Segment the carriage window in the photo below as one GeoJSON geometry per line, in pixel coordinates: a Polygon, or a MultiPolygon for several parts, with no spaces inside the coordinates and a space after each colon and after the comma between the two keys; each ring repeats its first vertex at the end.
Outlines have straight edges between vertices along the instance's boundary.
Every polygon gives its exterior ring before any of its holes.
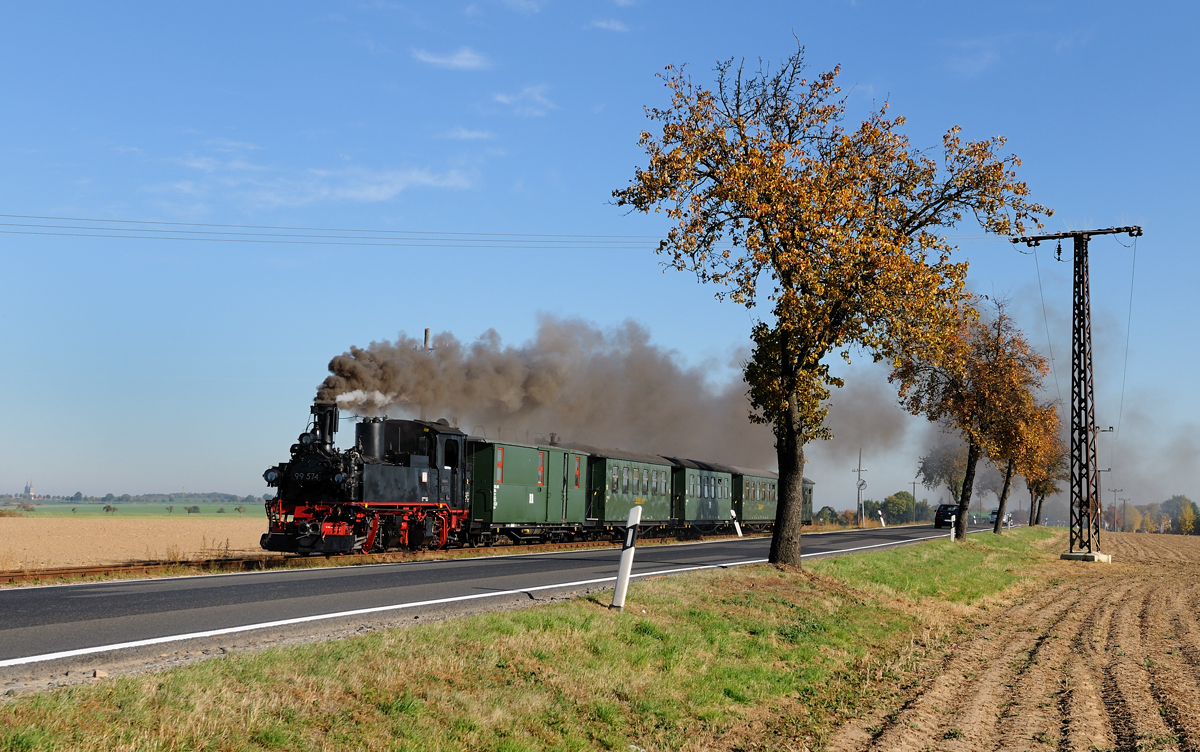
{"type": "Polygon", "coordinates": [[[642,478],[642,483],[641,487],[643,496],[649,492],[649,471],[643,471],[642,478]]]}
{"type": "Polygon", "coordinates": [[[630,470],[628,466],[622,466],[622,493],[629,493],[630,477],[630,470]]]}
{"type": "Polygon", "coordinates": [[[655,471],[653,476],[654,486],[653,491],[655,495],[660,495],[662,486],[662,471],[655,471]]]}
{"type": "Polygon", "coordinates": [[[495,483],[499,484],[503,483],[504,451],[504,447],[496,447],[496,464],[495,483]]]}
{"type": "Polygon", "coordinates": [[[639,481],[639,469],[635,467],[632,470],[632,481],[633,493],[636,494],[638,493],[639,481]]]}
{"type": "Polygon", "coordinates": [[[537,470],[538,485],[540,486],[544,485],[545,475],[545,452],[538,452],[538,472],[537,470]]]}
{"type": "Polygon", "coordinates": [[[615,493],[618,491],[619,485],[619,470],[618,466],[613,466],[611,476],[611,491],[615,493]]]}
{"type": "Polygon", "coordinates": [[[574,480],[574,488],[580,488],[581,468],[581,457],[575,457],[574,480]]]}

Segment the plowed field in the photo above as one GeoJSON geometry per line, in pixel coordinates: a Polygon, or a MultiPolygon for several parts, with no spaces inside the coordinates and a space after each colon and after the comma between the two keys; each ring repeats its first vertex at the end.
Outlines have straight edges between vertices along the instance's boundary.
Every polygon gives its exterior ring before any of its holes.
{"type": "Polygon", "coordinates": [[[1055,576],[1008,608],[998,609],[988,623],[949,651],[942,663],[919,688],[902,697],[903,704],[842,726],[827,747],[831,750],[915,751],[920,750],[1067,750],[1084,751],[1200,750],[1200,538],[1138,534],[1106,534],[1102,541],[1117,563],[1111,565],[1062,562],[1055,576]]]}

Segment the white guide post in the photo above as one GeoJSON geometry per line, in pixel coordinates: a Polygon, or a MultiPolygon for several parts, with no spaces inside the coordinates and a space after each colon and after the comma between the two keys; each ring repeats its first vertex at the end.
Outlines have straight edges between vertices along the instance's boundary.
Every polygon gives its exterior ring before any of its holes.
{"type": "Polygon", "coordinates": [[[626,532],[619,564],[619,570],[612,604],[610,607],[621,611],[624,607],[629,580],[633,563],[637,534],[643,507],[635,505],[630,509],[627,521],[626,532]]]}
{"type": "Polygon", "coordinates": [[[955,539],[956,525],[956,515],[952,515],[950,519],[950,539],[953,543],[955,539]]]}
{"type": "Polygon", "coordinates": [[[742,530],[736,516],[736,511],[731,509],[731,515],[737,536],[740,538],[743,537],[742,530]]]}
{"type": "Polygon", "coordinates": [[[878,513],[881,521],[881,526],[886,528],[886,523],[881,509],[878,513]]]}

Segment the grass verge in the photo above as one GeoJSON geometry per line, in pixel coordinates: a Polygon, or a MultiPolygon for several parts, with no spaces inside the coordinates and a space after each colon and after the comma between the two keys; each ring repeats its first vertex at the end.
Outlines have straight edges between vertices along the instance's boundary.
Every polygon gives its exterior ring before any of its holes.
{"type": "Polygon", "coordinates": [[[357,750],[438,750],[627,749],[770,748],[818,742],[833,725],[911,679],[912,670],[963,628],[966,618],[1051,559],[1035,543],[1057,534],[1043,529],[1022,529],[1005,536],[977,535],[954,547],[944,541],[817,562],[803,572],[761,566],[687,575],[634,584],[625,614],[608,612],[605,598],[586,598],[527,610],[477,616],[317,644],[236,655],[157,674],[125,677],[20,698],[0,707],[0,750],[357,750]]]}

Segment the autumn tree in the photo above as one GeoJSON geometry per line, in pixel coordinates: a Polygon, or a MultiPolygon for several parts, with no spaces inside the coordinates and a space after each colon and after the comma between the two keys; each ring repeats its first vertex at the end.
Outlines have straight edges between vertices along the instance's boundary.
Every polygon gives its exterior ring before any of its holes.
{"type": "Polygon", "coordinates": [[[951,427],[945,426],[938,440],[929,447],[926,454],[919,458],[918,476],[925,487],[933,491],[945,484],[954,499],[960,498],[966,466],[967,448],[957,437],[950,434],[951,427]]]}
{"type": "Polygon", "coordinates": [[[1035,464],[1022,473],[1030,498],[1030,526],[1041,525],[1042,508],[1045,500],[1048,496],[1060,493],[1064,490],[1059,484],[1069,480],[1069,473],[1067,452],[1060,437],[1056,434],[1048,439],[1046,449],[1035,464]]]}
{"type": "Polygon", "coordinates": [[[901,404],[913,414],[924,414],[929,420],[949,423],[958,431],[967,445],[967,456],[959,498],[956,533],[965,537],[974,478],[979,460],[985,457],[1003,461],[1008,467],[1005,486],[1011,483],[1012,468],[1008,463],[1019,456],[1025,423],[1036,415],[1035,394],[1048,370],[1046,360],[1031,348],[1001,304],[997,304],[993,321],[986,322],[964,310],[946,347],[931,357],[913,350],[903,352],[889,378],[899,385],[901,404]]]}
{"type": "Polygon", "coordinates": [[[640,142],[649,160],[627,187],[613,192],[618,205],[644,212],[664,211],[674,224],[657,247],[666,265],[718,286],[716,296],[753,309],[765,300],[772,308],[752,329],[753,353],[745,368],[753,420],[773,426],[780,476],[780,493],[770,561],[799,566],[805,444],[831,435],[824,423],[830,388],[843,385],[829,370],[828,356],[860,347],[877,358],[893,358],[898,340],[931,354],[940,347],[963,301],[966,264],[950,261],[954,246],[937,232],[971,215],[987,231],[1009,236],[1045,210],[1027,200],[1028,190],[1015,176],[1016,156],[1000,156],[1003,138],[964,142],[956,126],[944,135],[939,159],[913,148],[901,130],[905,119],[889,116],[886,103],[855,127],[846,127],[836,68],[806,80],[803,47],[774,70],[761,63],[756,73],[730,60],[715,66],[715,90],[694,83],[683,67],[669,66],[662,76],[671,98],[668,107],[646,111],[661,133],[642,132],[640,142]]]}

